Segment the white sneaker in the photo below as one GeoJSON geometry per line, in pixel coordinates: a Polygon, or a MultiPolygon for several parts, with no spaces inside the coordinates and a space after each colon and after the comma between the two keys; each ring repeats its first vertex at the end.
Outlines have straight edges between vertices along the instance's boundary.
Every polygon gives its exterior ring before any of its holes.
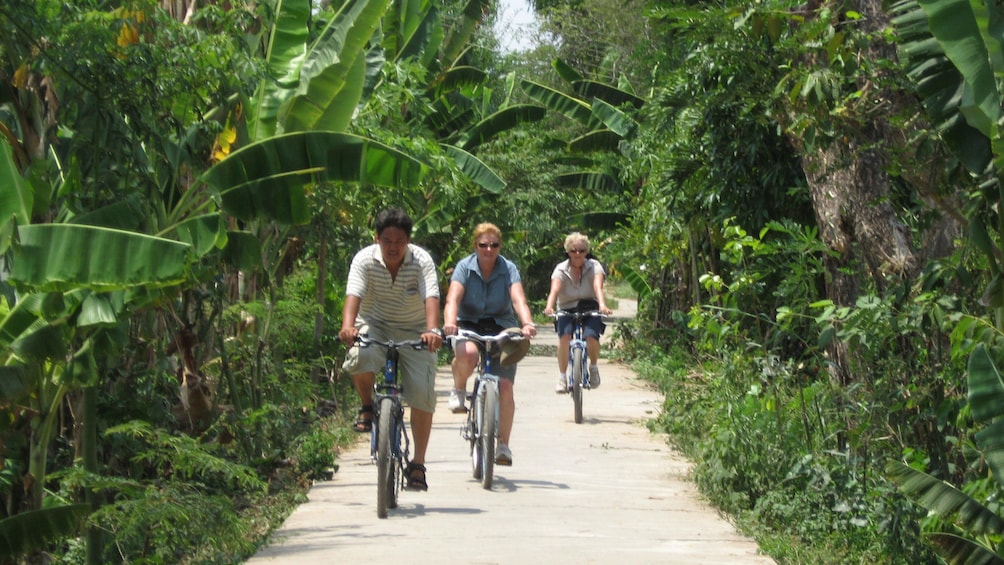
{"type": "Polygon", "coordinates": [[[589,368],[589,384],[591,389],[595,389],[600,388],[601,380],[597,365],[591,365],[589,368]]]}
{"type": "Polygon", "coordinates": [[[512,455],[510,450],[506,444],[499,443],[496,449],[495,464],[503,466],[512,466],[512,455]]]}
{"type": "Polygon", "coordinates": [[[555,390],[556,394],[566,394],[569,390],[567,377],[563,375],[559,375],[556,383],[555,390]]]}
{"type": "Polygon", "coordinates": [[[465,401],[466,391],[454,388],[450,393],[448,405],[452,413],[466,413],[465,401]]]}

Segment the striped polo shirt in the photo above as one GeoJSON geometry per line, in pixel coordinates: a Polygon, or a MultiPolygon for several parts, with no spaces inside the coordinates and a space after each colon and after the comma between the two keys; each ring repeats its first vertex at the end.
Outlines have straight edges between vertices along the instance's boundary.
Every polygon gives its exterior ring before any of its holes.
{"type": "Polygon", "coordinates": [[[348,276],[346,294],[361,298],[359,321],[371,325],[394,327],[404,329],[413,328],[419,331],[426,330],[425,299],[440,297],[436,268],[430,254],[420,247],[410,243],[396,279],[392,278],[384,262],[378,243],[359,250],[353,259],[348,276]]]}

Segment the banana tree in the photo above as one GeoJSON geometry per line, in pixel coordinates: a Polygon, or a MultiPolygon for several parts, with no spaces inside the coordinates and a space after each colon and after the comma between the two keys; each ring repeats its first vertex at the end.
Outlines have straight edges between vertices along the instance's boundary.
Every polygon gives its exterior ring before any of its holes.
{"type": "MultiPolygon", "coordinates": [[[[983,254],[990,268],[991,279],[983,296],[991,307],[997,333],[1004,328],[1004,271],[1000,242],[1004,240],[1004,214],[1000,208],[1004,200],[1004,136],[1001,129],[1004,67],[1004,18],[997,4],[963,0],[905,0],[892,5],[893,23],[902,39],[899,52],[928,114],[944,141],[970,173],[981,182],[981,190],[975,194],[982,203],[980,212],[969,217],[970,242],[983,254]],[[988,226],[984,221],[985,213],[997,219],[988,226]]],[[[990,541],[1004,533],[1004,518],[951,485],[896,461],[887,467],[888,475],[901,483],[901,489],[927,508],[952,518],[970,537],[946,533],[933,534],[930,539],[940,554],[952,563],[1004,563],[1000,545],[990,541]]],[[[999,369],[1001,347],[991,339],[979,344],[970,354],[968,366],[969,402],[975,423],[985,425],[974,438],[998,485],[1004,485],[1004,386],[999,369]]]]}
{"type": "Polygon", "coordinates": [[[968,171],[982,182],[984,190],[976,194],[983,199],[982,211],[989,211],[996,215],[995,223],[987,225],[978,213],[968,217],[971,240],[984,255],[991,266],[992,279],[986,293],[993,310],[997,328],[1004,328],[1004,266],[999,242],[1004,240],[1004,215],[999,207],[1004,200],[1004,135],[1001,130],[1004,66],[1002,16],[998,5],[965,0],[904,0],[892,6],[893,22],[902,37],[900,52],[927,111],[946,144],[968,171]]]}
{"type": "MultiPolygon", "coordinates": [[[[608,84],[588,79],[559,58],[551,63],[559,77],[567,83],[568,89],[562,90],[527,80],[520,80],[520,87],[525,94],[549,110],[564,117],[570,125],[573,138],[564,140],[566,151],[575,157],[573,166],[557,175],[556,180],[561,188],[584,191],[589,194],[623,194],[624,189],[617,177],[616,163],[626,142],[631,142],[638,130],[638,124],[635,118],[637,111],[643,107],[646,101],[633,93],[608,84]]],[[[586,229],[609,229],[629,221],[628,215],[615,211],[587,212],[571,219],[586,229]]],[[[620,267],[641,297],[649,296],[650,290],[639,272],[626,265],[620,267]]]]}
{"type": "MultiPolygon", "coordinates": [[[[5,218],[0,250],[8,260],[10,282],[20,289],[14,304],[6,304],[0,320],[0,394],[6,407],[22,407],[32,416],[27,479],[33,515],[11,517],[0,523],[0,538],[18,538],[18,543],[5,544],[7,550],[32,548],[52,537],[69,533],[89,505],[42,507],[48,453],[63,400],[71,391],[94,386],[97,376],[94,352],[100,348],[102,328],[117,325],[116,319],[128,301],[126,290],[153,289],[175,285],[184,280],[191,258],[190,245],[149,236],[84,225],[28,224],[32,193],[13,167],[12,153],[5,144],[0,144],[0,181],[9,188],[0,207],[0,218],[5,218]],[[32,535],[20,534],[28,528],[32,535]]],[[[85,426],[94,426],[93,413],[85,421],[85,426]]],[[[96,472],[96,464],[90,464],[87,469],[96,472]]],[[[11,409],[8,413],[17,414],[21,409],[11,409]]]]}
{"type": "MultiPolygon", "coordinates": [[[[967,536],[942,532],[929,534],[928,539],[939,554],[949,563],[980,564],[1004,564],[1004,546],[997,542],[1004,533],[1004,518],[995,511],[948,483],[898,461],[892,461],[887,466],[887,474],[900,485],[900,489],[924,507],[955,523],[967,536]]],[[[1004,397],[1004,379],[988,348],[980,343],[972,353],[969,360],[969,400],[974,422],[985,426],[976,435],[976,441],[998,484],[1004,485],[1004,397]]]]}

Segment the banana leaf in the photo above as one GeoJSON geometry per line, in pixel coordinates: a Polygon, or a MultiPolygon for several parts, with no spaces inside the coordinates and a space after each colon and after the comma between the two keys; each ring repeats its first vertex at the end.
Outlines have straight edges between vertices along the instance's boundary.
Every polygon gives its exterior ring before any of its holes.
{"type": "Polygon", "coordinates": [[[552,66],[561,78],[570,83],[573,83],[584,80],[584,77],[564,60],[557,58],[552,61],[552,66]]]}
{"type": "Polygon", "coordinates": [[[924,7],[916,0],[903,0],[890,6],[891,20],[900,38],[899,45],[900,59],[905,62],[908,75],[915,84],[923,104],[940,135],[952,152],[971,173],[978,175],[985,173],[992,162],[991,133],[987,128],[990,118],[973,106],[973,98],[980,97],[992,105],[997,86],[991,83],[993,71],[990,66],[986,47],[980,44],[980,31],[971,7],[967,0],[929,3],[924,7]],[[932,25],[930,18],[947,11],[951,19],[932,25]],[[958,58],[965,62],[965,70],[953,64],[958,58]],[[986,91],[981,94],[974,94],[974,85],[986,91]]]}
{"type": "Polygon", "coordinates": [[[637,294],[639,301],[643,300],[652,294],[652,289],[648,282],[644,272],[629,265],[621,265],[619,269],[623,277],[637,294]]]}
{"type": "Polygon", "coordinates": [[[587,102],[543,85],[527,80],[521,80],[520,85],[526,94],[544,106],[582,124],[590,128],[598,127],[599,122],[592,112],[591,107],[587,102]]]}
{"type": "Polygon", "coordinates": [[[1004,520],[984,505],[950,484],[898,461],[890,461],[886,468],[887,476],[898,484],[903,492],[922,506],[951,520],[973,535],[997,534],[1004,533],[1004,520]]]}
{"type": "Polygon", "coordinates": [[[583,99],[588,99],[597,98],[606,102],[611,105],[618,107],[628,104],[639,110],[644,104],[645,100],[635,95],[607,84],[594,81],[584,80],[577,80],[572,83],[576,95],[583,99]]]}
{"type": "Polygon", "coordinates": [[[86,504],[77,504],[52,507],[18,513],[0,521],[0,557],[10,559],[29,552],[34,549],[45,547],[48,544],[80,533],[84,521],[90,512],[90,506],[86,504]]]}
{"type": "Polygon", "coordinates": [[[464,150],[455,146],[443,144],[442,146],[446,152],[456,163],[460,170],[474,182],[492,194],[497,194],[505,190],[506,184],[494,171],[476,157],[464,150]]]}
{"type": "MultiPolygon", "coordinates": [[[[33,198],[29,185],[24,181],[13,160],[12,148],[4,141],[0,146],[0,188],[0,225],[7,223],[13,217],[20,224],[26,224],[30,222],[33,198]]],[[[0,253],[5,250],[0,246],[0,253]]]]}
{"type": "Polygon", "coordinates": [[[10,277],[13,282],[43,291],[63,291],[81,288],[103,291],[119,290],[135,286],[163,287],[179,284],[185,280],[189,266],[194,260],[191,245],[137,233],[92,226],[61,224],[38,224],[19,227],[20,245],[15,249],[10,277]]]}
{"type": "Polygon", "coordinates": [[[556,184],[558,188],[579,188],[584,189],[590,192],[598,192],[618,194],[621,192],[622,188],[618,180],[612,176],[605,173],[589,171],[561,174],[556,177],[556,184]]]}
{"type": "Polygon", "coordinates": [[[280,107],[294,94],[300,79],[300,72],[307,53],[309,34],[308,24],[310,17],[311,2],[307,0],[285,0],[277,5],[278,11],[269,35],[269,48],[266,57],[269,73],[275,80],[261,80],[250,104],[250,111],[248,112],[249,134],[252,141],[268,138],[276,134],[280,107]]]}
{"type": "Polygon", "coordinates": [[[267,139],[239,149],[204,173],[203,180],[220,195],[223,209],[240,219],[265,218],[288,224],[304,224],[310,219],[303,188],[305,184],[330,180],[388,187],[416,187],[425,173],[425,166],[407,155],[371,140],[343,133],[314,131],[288,134],[267,139]]]}
{"type": "Polygon", "coordinates": [[[946,533],[932,533],[925,537],[935,546],[937,553],[943,557],[949,565],[1004,565],[1004,560],[993,551],[975,541],[964,538],[960,536],[946,533]]]}
{"type": "Polygon", "coordinates": [[[593,100],[592,110],[595,115],[612,131],[622,137],[631,135],[636,130],[638,126],[637,122],[625,113],[614,106],[598,98],[593,100]]]}
{"type": "Polygon", "coordinates": [[[462,148],[469,151],[493,139],[501,133],[517,126],[522,123],[536,122],[542,120],[546,114],[546,109],[540,106],[530,105],[515,105],[498,111],[473,126],[464,134],[465,140],[462,148]]]}
{"type": "Polygon", "coordinates": [[[968,364],[969,386],[969,405],[975,422],[988,425],[976,433],[976,440],[996,479],[1000,484],[1004,484],[1004,417],[1004,380],[985,344],[980,344],[971,352],[968,364]]]}
{"type": "Polygon", "coordinates": [[[606,129],[592,131],[570,141],[568,145],[569,151],[576,153],[585,153],[594,152],[613,151],[617,150],[623,137],[615,132],[606,129]]]}
{"type": "Polygon", "coordinates": [[[301,73],[300,93],[291,99],[286,113],[281,118],[287,132],[316,130],[337,131],[351,119],[351,111],[360,103],[357,95],[353,101],[354,92],[361,94],[363,90],[361,69],[365,69],[364,61],[367,44],[373,37],[389,5],[389,0],[355,0],[346,3],[336,16],[332,25],[323,32],[308,56],[308,61],[301,73]]]}

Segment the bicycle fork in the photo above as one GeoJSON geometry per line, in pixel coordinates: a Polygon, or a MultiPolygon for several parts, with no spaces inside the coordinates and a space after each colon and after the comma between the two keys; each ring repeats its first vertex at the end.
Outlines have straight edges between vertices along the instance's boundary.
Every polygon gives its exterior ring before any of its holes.
{"type": "Polygon", "coordinates": [[[463,439],[472,442],[478,439],[483,428],[483,423],[479,420],[482,411],[480,409],[484,401],[484,387],[480,378],[476,378],[473,392],[468,399],[469,403],[468,417],[466,424],[461,431],[463,439]]]}
{"type": "MultiPolygon", "coordinates": [[[[394,458],[406,463],[410,449],[410,441],[404,421],[404,410],[402,404],[398,401],[394,401],[392,407],[394,424],[391,433],[391,454],[394,458]]],[[[377,457],[379,434],[379,427],[377,424],[379,420],[379,407],[373,416],[374,423],[371,427],[371,459],[375,461],[377,457]]],[[[381,406],[383,399],[389,396],[385,396],[375,398],[374,405],[377,407],[381,406]]]]}
{"type": "Polygon", "coordinates": [[[485,423],[482,419],[484,414],[485,392],[486,388],[483,380],[479,378],[476,382],[474,390],[471,395],[470,400],[470,408],[467,423],[461,431],[463,439],[473,442],[481,438],[484,429],[486,428],[485,423]]]}
{"type": "MultiPolygon", "coordinates": [[[[568,366],[570,368],[574,367],[574,359],[577,351],[582,351],[583,358],[582,369],[582,388],[586,389],[590,389],[588,367],[587,363],[588,359],[588,351],[586,347],[586,342],[579,338],[574,338],[570,344],[568,366]]],[[[574,375],[569,378],[574,380],[574,375]]],[[[575,385],[570,380],[570,385],[575,385]]]]}

